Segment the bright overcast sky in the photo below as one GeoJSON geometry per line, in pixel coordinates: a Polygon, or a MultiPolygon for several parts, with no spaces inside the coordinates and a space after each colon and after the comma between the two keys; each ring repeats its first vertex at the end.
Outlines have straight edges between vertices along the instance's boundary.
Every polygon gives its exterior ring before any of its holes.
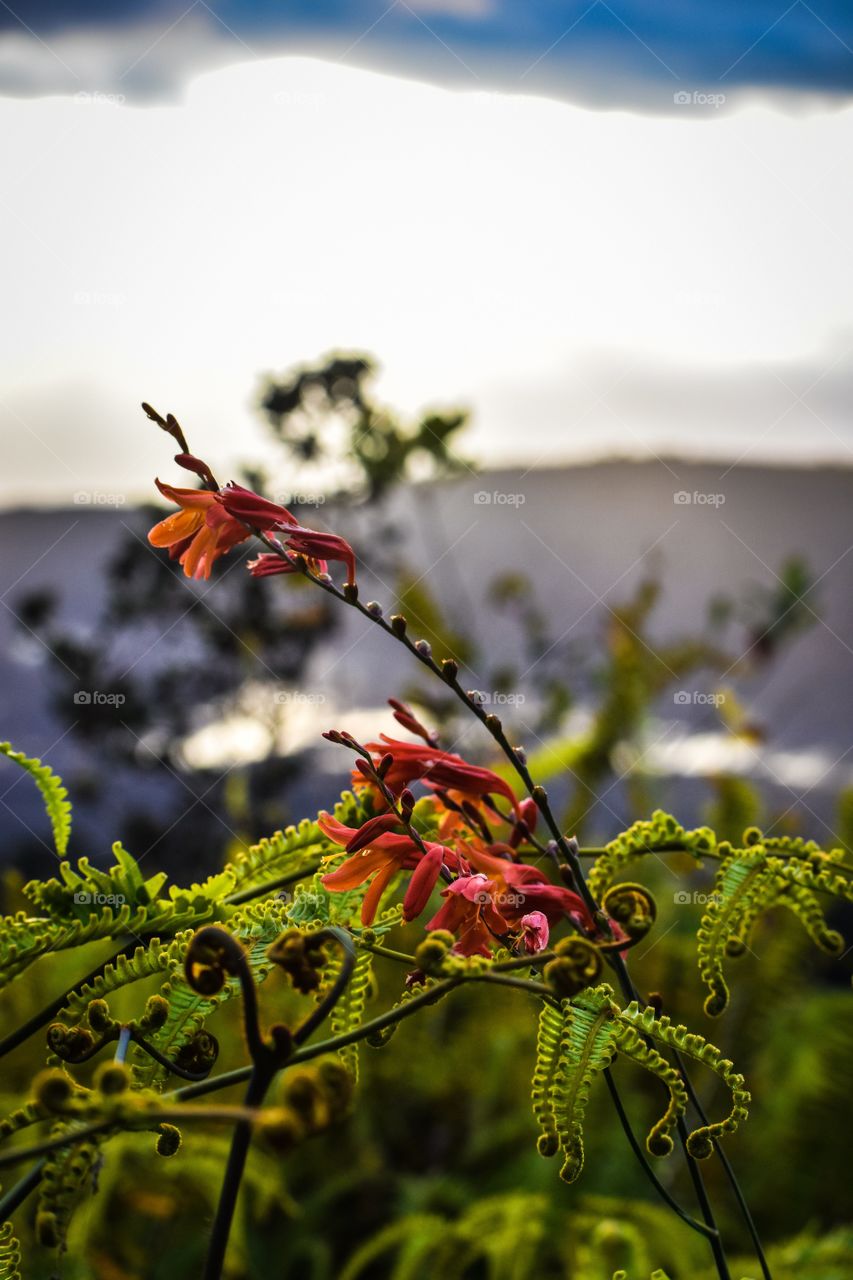
{"type": "Polygon", "coordinates": [[[550,462],[605,453],[673,452],[756,459],[851,459],[853,109],[841,100],[797,108],[758,95],[658,115],[598,110],[542,98],[441,87],[314,59],[277,57],[198,74],[178,100],[141,105],[64,96],[0,99],[0,162],[6,180],[0,205],[6,333],[0,356],[0,422],[7,440],[0,502],[66,500],[82,488],[144,496],[155,471],[169,471],[164,437],[145,424],[137,404],[143,398],[181,418],[193,444],[222,470],[267,448],[252,406],[258,375],[343,347],[373,351],[383,365],[380,394],[403,409],[462,402],[475,412],[466,452],[484,461],[550,462]]]}

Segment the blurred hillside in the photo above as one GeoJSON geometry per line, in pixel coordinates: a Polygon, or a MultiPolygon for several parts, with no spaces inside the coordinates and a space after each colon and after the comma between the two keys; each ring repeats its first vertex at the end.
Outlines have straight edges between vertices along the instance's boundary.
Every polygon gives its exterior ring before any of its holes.
{"type": "MultiPolygon", "coordinates": [[[[727,770],[759,781],[771,815],[796,810],[815,839],[831,840],[837,792],[853,780],[849,724],[853,707],[853,602],[850,528],[853,470],[703,465],[670,459],[641,462],[612,461],[557,470],[490,471],[408,488],[391,495],[382,511],[348,511],[345,528],[359,555],[362,599],[378,598],[390,613],[400,583],[385,566],[390,556],[406,565],[411,633],[427,631],[425,612],[441,600],[446,630],[469,637],[466,684],[484,691],[529,750],[537,748],[538,676],[557,658],[574,692],[560,731],[582,731],[594,690],[572,676],[595,658],[613,613],[645,579],[657,578],[662,586],[639,651],[650,650],[678,635],[703,635],[710,602],[723,595],[740,603],[726,651],[736,660],[765,643],[748,622],[750,608],[780,592],[780,566],[788,557],[802,557],[814,583],[799,612],[805,620],[770,666],[745,677],[736,661],[714,675],[672,679],[645,718],[640,752],[614,766],[615,782],[586,816],[587,834],[610,836],[627,815],[620,776],[631,769],[650,775],[653,797],[690,823],[702,817],[706,779],[727,770]],[[492,583],[507,572],[528,576],[530,601],[547,622],[548,640],[542,660],[529,661],[517,612],[498,605],[492,583]],[[514,671],[516,694],[510,698],[493,684],[495,663],[514,671]]],[[[0,733],[30,753],[44,755],[73,788],[82,841],[90,841],[103,814],[111,837],[119,836],[130,785],[136,803],[153,813],[167,786],[188,802],[205,792],[145,771],[149,742],[131,743],[141,769],[85,802],[89,747],[74,729],[82,710],[70,695],[57,702],[56,665],[23,602],[45,592],[57,593],[57,616],[70,634],[84,638],[95,626],[105,596],[104,566],[130,528],[144,540],[144,513],[89,505],[46,511],[11,511],[1,514],[0,733]]],[[[310,769],[293,775],[278,820],[329,802],[340,779],[340,757],[317,748],[320,731],[331,724],[385,726],[384,699],[411,689],[414,673],[403,652],[371,635],[364,621],[345,611],[312,650],[298,688],[255,671],[256,696],[277,704],[275,745],[253,728],[251,711],[224,717],[213,696],[183,748],[188,776],[211,777],[269,755],[310,761],[310,769]]],[[[0,794],[4,850],[30,849],[40,821],[37,801],[10,776],[0,794]]],[[[174,652],[180,633],[141,627],[124,636],[117,669],[143,671],[174,652]]],[[[208,584],[181,584],[215,626],[219,597],[216,576],[208,584]]],[[[453,744],[467,753],[483,749],[475,725],[453,744]]],[[[306,520],[335,528],[336,512],[321,506],[306,520]]],[[[119,723],[109,727],[121,734],[122,707],[103,709],[119,723]]],[[[239,572],[236,553],[218,572],[239,572]]]]}

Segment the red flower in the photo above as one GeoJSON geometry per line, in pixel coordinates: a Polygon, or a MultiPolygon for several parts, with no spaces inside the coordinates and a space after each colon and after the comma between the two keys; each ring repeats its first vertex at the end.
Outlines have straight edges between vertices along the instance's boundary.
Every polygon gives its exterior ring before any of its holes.
{"type": "MultiPolygon", "coordinates": [[[[502,913],[511,923],[518,923],[526,913],[542,912],[551,927],[564,916],[568,916],[584,929],[593,930],[594,922],[582,898],[572,890],[543,880],[540,872],[536,867],[502,858],[475,843],[466,847],[466,859],[478,870],[486,874],[493,888],[495,900],[502,913]]],[[[502,846],[490,846],[493,850],[502,846]]]]}
{"type": "Polygon", "coordinates": [[[290,526],[298,526],[298,521],[286,508],[268,500],[248,489],[232,482],[219,491],[217,499],[229,514],[236,519],[265,531],[290,526]]]}
{"type": "Polygon", "coordinates": [[[317,823],[322,831],[335,843],[356,851],[337,868],[322,877],[323,886],[334,892],[350,890],[372,880],[362,904],[361,921],[367,927],[373,922],[383,894],[394,876],[401,870],[413,871],[403,902],[404,918],[409,922],[422,912],[426,905],[446,860],[453,865],[459,863],[453,851],[437,844],[427,844],[427,854],[423,855],[419,847],[408,834],[389,831],[386,827],[399,824],[395,815],[387,814],[370,820],[361,828],[347,827],[326,813],[321,813],[317,823]]]}
{"type": "MultiPolygon", "coordinates": [[[[271,553],[263,553],[256,558],[248,562],[247,567],[253,577],[262,577],[299,572],[296,564],[284,555],[280,555],[271,553]]],[[[316,561],[309,561],[309,567],[316,573],[325,573],[327,569],[326,561],[321,560],[316,561]]]]}
{"type": "Polygon", "coordinates": [[[250,531],[228,514],[218,503],[218,494],[214,491],[175,488],[158,480],[154,481],[162,494],[178,505],[180,510],[162,520],[149,531],[148,538],[153,546],[168,547],[172,558],[178,558],[187,577],[209,579],[214,561],[248,537],[250,531]]]}
{"type": "Polygon", "coordinates": [[[391,766],[383,776],[388,787],[397,794],[412,782],[420,780],[430,787],[455,791],[467,799],[480,800],[487,795],[500,795],[509,801],[515,812],[519,812],[518,802],[509,784],[490,770],[469,764],[456,754],[443,751],[426,743],[409,743],[393,739],[382,733],[380,742],[366,743],[368,750],[380,757],[390,754],[392,758],[391,766]]]}
{"type": "Polygon", "coordinates": [[[347,569],[346,585],[355,585],[355,555],[351,546],[342,536],[313,530],[298,526],[287,530],[286,545],[291,551],[314,560],[331,560],[343,562],[347,569]]]}
{"type": "Polygon", "coordinates": [[[427,930],[446,930],[458,936],[453,950],[462,955],[491,955],[491,943],[494,937],[504,935],[509,929],[508,921],[498,911],[492,893],[492,884],[484,874],[461,875],[441,893],[446,902],[426,925],[427,930]]]}
{"type": "Polygon", "coordinates": [[[548,921],[544,914],[538,910],[524,915],[520,921],[521,931],[521,940],[525,950],[530,953],[534,953],[547,949],[550,933],[548,921]]]}
{"type": "MultiPolygon", "coordinates": [[[[325,562],[329,560],[341,561],[347,566],[347,585],[355,584],[355,554],[349,543],[342,537],[336,534],[312,530],[301,526],[293,515],[284,508],[238,485],[231,484],[219,492],[219,500],[230,515],[264,531],[280,530],[283,534],[285,546],[290,552],[307,557],[314,572],[326,572],[325,562]]],[[[275,573],[291,573],[295,567],[284,557],[279,558],[272,553],[260,557],[249,566],[254,576],[265,576],[275,573]]]]}

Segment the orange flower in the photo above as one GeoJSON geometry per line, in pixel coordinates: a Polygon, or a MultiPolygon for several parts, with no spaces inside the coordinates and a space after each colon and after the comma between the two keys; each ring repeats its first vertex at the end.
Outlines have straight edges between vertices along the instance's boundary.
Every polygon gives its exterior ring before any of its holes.
{"type": "Polygon", "coordinates": [[[150,543],[157,547],[169,547],[171,559],[177,558],[188,578],[209,579],[214,561],[250,536],[250,531],[241,523],[230,515],[219,502],[216,491],[175,488],[158,480],[154,481],[162,494],[181,508],[154,526],[147,535],[150,543]]]}

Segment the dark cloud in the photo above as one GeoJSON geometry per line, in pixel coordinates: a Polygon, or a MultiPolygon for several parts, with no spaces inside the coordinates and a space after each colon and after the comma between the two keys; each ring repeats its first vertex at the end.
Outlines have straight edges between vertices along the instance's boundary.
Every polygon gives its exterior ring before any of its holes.
{"type": "Polygon", "coordinates": [[[55,91],[69,88],[62,74],[80,74],[72,56],[64,52],[70,35],[86,31],[93,43],[120,41],[132,30],[155,45],[145,56],[145,71],[132,78],[133,92],[158,94],[178,89],[188,73],[205,64],[204,48],[175,57],[170,48],[188,22],[208,30],[206,45],[217,45],[229,60],[286,53],[332,56],[356,65],[458,84],[555,95],[596,104],[654,110],[673,109],[673,92],[729,90],[750,86],[847,95],[853,90],[853,9],[848,0],[747,0],[720,0],[712,6],[701,0],[579,0],[569,4],[548,0],[519,4],[504,0],[376,0],[322,0],[284,5],[265,2],[140,0],[118,7],[101,0],[77,0],[76,4],[20,3],[0,8],[0,88],[10,92],[44,92],[44,77],[29,76],[3,48],[3,36],[25,36],[43,52],[56,51],[51,75],[55,91]]]}

